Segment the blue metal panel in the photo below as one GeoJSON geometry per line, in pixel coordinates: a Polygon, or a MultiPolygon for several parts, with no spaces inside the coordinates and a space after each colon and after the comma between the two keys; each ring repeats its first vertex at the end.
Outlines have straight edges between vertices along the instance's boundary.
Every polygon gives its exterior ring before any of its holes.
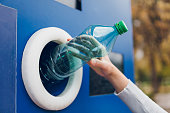
{"type": "MultiPolygon", "coordinates": [[[[27,94],[25,89],[23,83],[21,76],[21,63],[22,53],[24,49],[26,43],[29,38],[33,33],[41,28],[52,26],[56,26],[65,30],[74,37],[83,31],[84,28],[91,24],[113,25],[115,23],[123,19],[127,25],[129,30],[126,34],[119,37],[113,50],[114,51],[123,54],[124,60],[124,74],[133,81],[134,81],[133,77],[134,73],[133,64],[133,51],[132,30],[131,9],[130,0],[82,0],[82,11],[81,11],[68,7],[53,0],[3,0],[2,4],[18,9],[18,26],[17,53],[18,57],[17,58],[18,62],[17,63],[18,68],[17,71],[17,113],[49,113],[52,111],[47,111],[40,108],[35,105],[31,100],[27,94]]],[[[65,113],[109,113],[113,112],[118,113],[118,112],[123,113],[127,113],[131,111],[126,106],[122,101],[112,94],[89,97],[89,68],[86,64],[84,67],[83,79],[82,85],[78,96],[74,102],[67,108],[61,111],[56,112],[65,113]]]]}
{"type": "Polygon", "coordinates": [[[0,5],[0,112],[5,113],[14,113],[15,111],[15,86],[16,72],[16,10],[5,6],[0,5]]]}

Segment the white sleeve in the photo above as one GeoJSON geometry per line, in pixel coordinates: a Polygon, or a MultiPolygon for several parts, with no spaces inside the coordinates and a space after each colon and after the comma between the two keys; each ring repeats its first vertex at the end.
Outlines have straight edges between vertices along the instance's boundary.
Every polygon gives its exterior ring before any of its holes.
{"type": "Polygon", "coordinates": [[[134,83],[129,80],[129,82],[126,88],[119,93],[117,95],[116,91],[114,94],[118,96],[129,108],[133,113],[168,113],[153,101],[138,88],[134,83]]]}

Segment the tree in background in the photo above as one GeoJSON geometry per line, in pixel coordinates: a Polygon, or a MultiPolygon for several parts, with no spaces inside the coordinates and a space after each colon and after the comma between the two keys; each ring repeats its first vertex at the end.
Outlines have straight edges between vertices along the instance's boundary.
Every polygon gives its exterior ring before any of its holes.
{"type": "Polygon", "coordinates": [[[137,75],[139,79],[144,77],[147,76],[150,78],[152,87],[152,95],[153,95],[158,92],[161,81],[163,80],[170,75],[170,45],[170,0],[132,0],[132,7],[133,23],[134,29],[133,27],[134,33],[134,43],[136,58],[135,60],[136,64],[136,75],[137,75]]]}

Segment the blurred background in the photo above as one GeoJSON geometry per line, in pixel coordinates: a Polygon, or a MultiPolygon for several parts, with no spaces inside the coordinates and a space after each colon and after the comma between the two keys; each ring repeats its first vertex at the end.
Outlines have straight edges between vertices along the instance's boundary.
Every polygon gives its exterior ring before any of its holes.
{"type": "Polygon", "coordinates": [[[133,20],[134,50],[135,66],[135,70],[136,84],[150,97],[158,104],[169,112],[170,112],[170,0],[132,0],[132,16],[133,20]]]}

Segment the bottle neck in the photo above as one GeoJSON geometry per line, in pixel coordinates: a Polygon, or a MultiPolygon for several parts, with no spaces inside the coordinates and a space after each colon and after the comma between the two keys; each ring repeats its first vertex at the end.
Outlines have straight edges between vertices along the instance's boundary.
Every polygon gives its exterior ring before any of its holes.
{"type": "Polygon", "coordinates": [[[114,24],[113,28],[116,36],[120,35],[118,30],[114,24]]]}

